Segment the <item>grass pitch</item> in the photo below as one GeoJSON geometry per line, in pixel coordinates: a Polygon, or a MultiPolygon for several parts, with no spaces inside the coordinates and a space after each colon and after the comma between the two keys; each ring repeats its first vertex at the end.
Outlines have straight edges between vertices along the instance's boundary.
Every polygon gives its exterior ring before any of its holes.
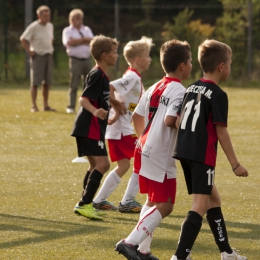
{"type": "MultiPolygon", "coordinates": [[[[31,113],[29,91],[26,85],[6,85],[1,82],[0,93],[0,101],[1,105],[0,116],[0,166],[1,199],[0,214],[0,259],[34,259],[117,260],[125,258],[113,251],[115,243],[128,235],[135,225],[139,215],[108,212],[102,221],[93,221],[77,216],[73,213],[73,207],[80,198],[82,187],[82,179],[87,168],[87,164],[72,164],[71,160],[77,156],[75,140],[70,135],[75,115],[69,115],[65,113],[65,109],[67,101],[67,87],[53,88],[50,93],[50,105],[56,108],[58,112],[47,112],[31,113]]],[[[222,198],[222,206],[229,233],[229,239],[232,246],[237,248],[251,260],[260,260],[260,195],[259,191],[260,183],[260,101],[260,90],[250,89],[224,88],[229,96],[229,130],[239,161],[249,170],[250,176],[246,178],[235,177],[221,149],[219,150],[215,181],[222,198]]],[[[155,232],[152,246],[153,254],[157,256],[162,260],[169,260],[176,247],[180,231],[180,226],[191,204],[191,198],[187,194],[185,184],[179,164],[177,201],[173,213],[162,222],[155,232]]],[[[193,249],[193,260],[211,260],[220,259],[219,253],[205,219],[202,228],[193,249]]],[[[121,199],[131,172],[130,170],[109,200],[117,204],[121,199]]],[[[38,106],[42,109],[42,98],[39,90],[38,99],[38,106]]],[[[144,202],[145,196],[138,195],[137,200],[144,202]]]]}

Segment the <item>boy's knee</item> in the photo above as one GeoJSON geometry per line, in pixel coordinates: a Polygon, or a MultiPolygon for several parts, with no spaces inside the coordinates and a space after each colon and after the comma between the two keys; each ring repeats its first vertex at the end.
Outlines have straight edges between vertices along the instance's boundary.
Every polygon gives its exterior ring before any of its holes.
{"type": "Polygon", "coordinates": [[[103,174],[109,170],[110,166],[110,165],[109,161],[106,161],[98,163],[99,164],[95,167],[103,174]]]}

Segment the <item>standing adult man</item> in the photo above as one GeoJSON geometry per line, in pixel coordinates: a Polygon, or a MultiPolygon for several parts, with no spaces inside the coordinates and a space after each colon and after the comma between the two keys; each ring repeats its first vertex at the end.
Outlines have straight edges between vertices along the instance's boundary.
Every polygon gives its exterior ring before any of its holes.
{"type": "Polygon", "coordinates": [[[50,8],[47,6],[40,6],[36,11],[38,19],[29,25],[21,36],[20,40],[23,47],[30,56],[30,61],[31,69],[30,71],[31,87],[30,86],[32,105],[31,112],[38,112],[39,110],[36,103],[37,93],[37,87],[42,84],[43,106],[43,111],[55,111],[55,109],[51,108],[48,103],[49,89],[51,83],[52,75],[52,54],[54,50],[53,45],[53,26],[50,22],[50,8]]]}
{"type": "Polygon", "coordinates": [[[78,86],[83,76],[85,80],[85,78],[89,72],[92,68],[92,63],[89,44],[93,37],[93,33],[89,27],[83,25],[83,20],[84,14],[82,10],[78,9],[73,9],[69,15],[69,20],[70,26],[64,28],[62,38],[63,44],[66,48],[66,51],[69,57],[70,80],[69,95],[69,102],[65,112],[70,113],[74,113],[76,102],[78,86]]]}

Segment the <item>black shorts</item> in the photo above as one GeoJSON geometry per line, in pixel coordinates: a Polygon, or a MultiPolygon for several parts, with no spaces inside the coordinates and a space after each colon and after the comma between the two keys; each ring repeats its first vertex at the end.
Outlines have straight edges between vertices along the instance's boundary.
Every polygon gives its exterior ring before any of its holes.
{"type": "Polygon", "coordinates": [[[91,139],[84,137],[80,137],[76,136],[77,147],[78,151],[78,155],[79,157],[86,156],[108,156],[108,155],[105,142],[98,140],[91,139]]]}
{"type": "Polygon", "coordinates": [[[184,174],[189,195],[190,194],[204,194],[211,195],[214,182],[215,172],[215,167],[211,166],[198,162],[186,159],[180,159],[181,164],[184,174]]]}

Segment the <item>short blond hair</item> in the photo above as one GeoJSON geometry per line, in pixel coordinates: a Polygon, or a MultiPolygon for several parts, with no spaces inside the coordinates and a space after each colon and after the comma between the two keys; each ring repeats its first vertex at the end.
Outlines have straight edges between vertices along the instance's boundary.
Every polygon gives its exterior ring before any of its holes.
{"type": "Polygon", "coordinates": [[[83,20],[84,17],[84,14],[82,10],[80,9],[73,9],[69,14],[69,23],[71,24],[72,23],[72,19],[76,16],[80,16],[83,20]]]}
{"type": "Polygon", "coordinates": [[[199,46],[198,51],[198,60],[203,71],[204,72],[214,72],[218,65],[222,63],[226,63],[231,55],[232,55],[232,50],[229,45],[225,44],[225,43],[210,39],[207,39],[199,46]]]}
{"type": "Polygon", "coordinates": [[[98,35],[93,38],[90,43],[90,50],[93,57],[96,61],[101,61],[101,57],[103,53],[109,53],[112,49],[113,46],[118,46],[119,42],[115,39],[102,35],[98,35]]]}
{"type": "Polygon", "coordinates": [[[44,5],[43,5],[39,7],[38,7],[36,11],[37,15],[39,15],[43,12],[47,11],[50,12],[50,8],[48,6],[44,5]]]}
{"type": "Polygon", "coordinates": [[[125,60],[129,63],[130,63],[137,57],[142,55],[143,51],[147,50],[147,48],[150,52],[152,46],[154,45],[151,38],[146,38],[148,37],[144,36],[139,40],[135,41],[131,41],[126,44],[123,51],[123,56],[124,54],[125,60]]]}

